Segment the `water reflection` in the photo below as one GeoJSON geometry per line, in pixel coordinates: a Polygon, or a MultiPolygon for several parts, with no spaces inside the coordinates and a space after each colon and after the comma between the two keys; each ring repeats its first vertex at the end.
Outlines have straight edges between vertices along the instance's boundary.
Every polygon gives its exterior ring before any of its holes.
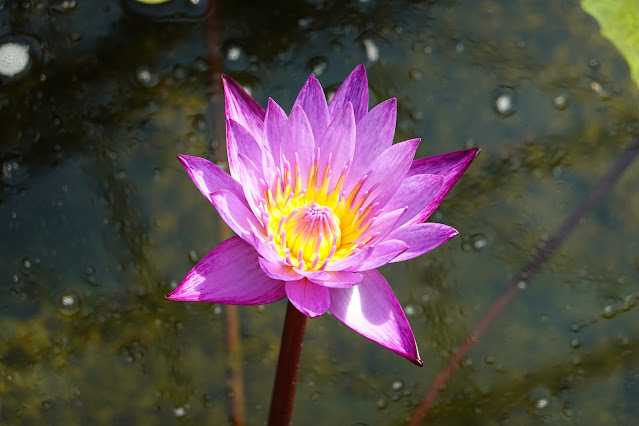
{"type": "MultiPolygon", "coordinates": [[[[220,238],[215,213],[193,187],[175,159],[177,152],[216,158],[222,111],[209,105],[211,75],[224,71],[248,86],[263,105],[270,95],[289,108],[309,71],[315,72],[330,92],[357,62],[368,64],[372,102],[398,96],[398,139],[423,137],[418,157],[465,148],[468,140],[484,151],[432,219],[456,226],[462,233],[454,243],[420,259],[383,269],[411,320],[426,366],[418,372],[328,318],[309,322],[295,416],[299,424],[313,424],[329,410],[337,424],[404,424],[438,372],[512,276],[543,244],[637,132],[636,95],[622,60],[598,34],[596,24],[575,5],[564,2],[392,2],[388,1],[216,2],[219,65],[208,61],[206,2],[173,1],[160,11],[128,0],[118,3],[60,1],[11,3],[0,10],[3,42],[29,46],[31,68],[0,85],[0,216],[3,220],[0,270],[3,276],[0,349],[0,384],[3,423],[63,424],[87,420],[98,423],[218,423],[228,418],[223,327],[220,305],[166,303],[163,297],[220,238]],[[495,88],[511,88],[499,103],[495,88]]],[[[467,358],[430,413],[428,424],[572,422],[579,425],[607,417],[611,424],[630,424],[637,415],[636,327],[634,317],[638,271],[636,166],[627,175],[526,289],[467,358]]],[[[283,305],[240,309],[248,423],[259,424],[266,415],[283,314],[283,305]]]]}

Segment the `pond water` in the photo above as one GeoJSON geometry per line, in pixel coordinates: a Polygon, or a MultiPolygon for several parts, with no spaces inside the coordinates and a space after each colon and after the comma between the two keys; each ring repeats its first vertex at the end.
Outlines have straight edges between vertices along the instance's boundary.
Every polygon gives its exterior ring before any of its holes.
{"type": "MultiPolygon", "coordinates": [[[[358,63],[367,66],[372,105],[391,97],[398,98],[397,141],[421,136],[417,158],[477,146],[483,150],[431,219],[456,227],[461,234],[442,247],[419,258],[381,268],[405,310],[425,364],[422,369],[357,334],[329,315],[308,321],[293,423],[299,425],[406,425],[439,372],[519,270],[537,253],[624,151],[638,132],[638,91],[621,56],[575,0],[385,1],[381,0],[231,1],[179,1],[153,6],[130,1],[25,0],[0,2],[0,45],[13,45],[11,73],[0,76],[0,279],[0,418],[3,424],[233,424],[228,406],[239,405],[248,425],[266,424],[286,302],[238,309],[240,341],[230,362],[241,374],[242,394],[228,390],[225,306],[164,300],[195,263],[225,237],[214,208],[201,196],[176,159],[177,153],[215,158],[224,134],[219,75],[225,72],[247,88],[263,106],[271,96],[288,111],[309,73],[314,72],[326,90],[333,91],[358,63]]],[[[636,424],[639,419],[639,328],[635,305],[639,296],[639,162],[631,167],[477,342],[436,400],[422,423],[437,425],[565,424],[596,425],[636,424]]]]}

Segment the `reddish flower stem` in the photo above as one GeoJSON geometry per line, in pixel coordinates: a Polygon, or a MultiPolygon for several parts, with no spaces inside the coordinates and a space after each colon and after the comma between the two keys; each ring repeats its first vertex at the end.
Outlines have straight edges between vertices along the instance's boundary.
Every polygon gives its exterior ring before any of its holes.
{"type": "Polygon", "coordinates": [[[289,426],[292,419],[294,404],[294,400],[299,371],[302,349],[307,317],[296,308],[295,308],[289,300],[286,313],[278,362],[272,396],[268,425],[271,426],[289,426]]]}
{"type": "Polygon", "coordinates": [[[569,235],[584,216],[589,213],[592,209],[611,188],[639,153],[639,137],[636,137],[605,176],[598,183],[589,195],[563,224],[548,242],[525,266],[513,279],[507,288],[493,304],[488,311],[476,326],[466,337],[462,345],[435,379],[429,390],[417,408],[407,426],[417,426],[425,416],[435,400],[461,362],[480,338],[509,303],[520,291],[526,288],[528,281],[552,255],[559,246],[569,235]]]}

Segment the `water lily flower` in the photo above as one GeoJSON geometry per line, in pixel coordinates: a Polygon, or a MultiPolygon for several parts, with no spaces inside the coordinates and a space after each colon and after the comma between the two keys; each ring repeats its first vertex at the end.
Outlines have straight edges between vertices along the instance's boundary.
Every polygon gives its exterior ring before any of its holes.
{"type": "Polygon", "coordinates": [[[413,333],[401,306],[385,278],[375,269],[387,263],[408,260],[431,250],[446,242],[458,233],[453,227],[436,223],[424,223],[474,159],[478,149],[465,150],[412,161],[420,140],[413,139],[393,144],[397,110],[395,99],[389,99],[368,110],[368,86],[365,68],[360,65],[344,80],[329,104],[318,80],[312,74],[302,88],[288,117],[276,102],[269,98],[266,111],[234,81],[224,75],[227,140],[230,176],[215,164],[201,158],[183,155],[178,158],[195,184],[237,235],[219,244],[193,268],[182,282],[167,298],[182,301],[197,301],[241,305],[267,304],[286,297],[301,312],[309,317],[316,317],[328,311],[353,330],[416,363],[422,365],[413,333]]]}

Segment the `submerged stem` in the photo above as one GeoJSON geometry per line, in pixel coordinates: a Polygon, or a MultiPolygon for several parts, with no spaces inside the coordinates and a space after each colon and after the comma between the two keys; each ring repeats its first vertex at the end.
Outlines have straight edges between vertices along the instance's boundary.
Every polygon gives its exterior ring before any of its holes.
{"type": "Polygon", "coordinates": [[[285,319],[278,362],[272,396],[268,425],[271,426],[289,426],[291,422],[294,405],[295,392],[297,383],[307,317],[296,308],[295,308],[289,300],[285,319]]]}
{"type": "Polygon", "coordinates": [[[622,154],[606,175],[600,180],[589,195],[565,221],[559,229],[547,243],[524,267],[513,279],[508,287],[494,303],[472,331],[468,334],[463,343],[436,378],[410,420],[407,426],[417,426],[425,416],[435,400],[463,359],[508,304],[526,287],[528,282],[532,277],[551,256],[560,245],[569,236],[585,215],[589,213],[602,197],[610,191],[621,175],[639,154],[639,135],[622,154]]]}

